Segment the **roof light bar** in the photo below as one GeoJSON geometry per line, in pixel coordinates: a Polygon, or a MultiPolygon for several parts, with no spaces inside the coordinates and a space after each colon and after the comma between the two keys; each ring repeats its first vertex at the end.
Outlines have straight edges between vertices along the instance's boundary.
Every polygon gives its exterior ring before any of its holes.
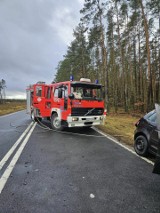
{"type": "Polygon", "coordinates": [[[91,81],[91,80],[86,78],[82,78],[81,77],[80,82],[86,82],[90,83],[91,81]]]}

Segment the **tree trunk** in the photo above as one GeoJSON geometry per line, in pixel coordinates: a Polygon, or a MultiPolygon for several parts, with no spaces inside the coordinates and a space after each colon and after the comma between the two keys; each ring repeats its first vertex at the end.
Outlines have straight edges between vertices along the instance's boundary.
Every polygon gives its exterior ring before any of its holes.
{"type": "Polygon", "coordinates": [[[150,50],[149,37],[149,30],[148,23],[144,10],[144,8],[142,0],[139,0],[140,5],[143,19],[144,23],[144,29],[145,33],[146,45],[147,56],[148,68],[148,81],[147,98],[147,111],[149,111],[153,106],[153,86],[152,79],[151,62],[150,50]]]}

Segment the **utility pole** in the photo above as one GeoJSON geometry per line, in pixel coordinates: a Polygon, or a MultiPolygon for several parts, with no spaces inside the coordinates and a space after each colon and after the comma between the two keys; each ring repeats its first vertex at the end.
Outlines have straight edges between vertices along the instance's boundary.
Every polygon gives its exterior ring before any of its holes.
{"type": "Polygon", "coordinates": [[[6,82],[3,78],[1,81],[0,79],[0,103],[3,103],[5,101],[6,95],[5,94],[6,82]]]}

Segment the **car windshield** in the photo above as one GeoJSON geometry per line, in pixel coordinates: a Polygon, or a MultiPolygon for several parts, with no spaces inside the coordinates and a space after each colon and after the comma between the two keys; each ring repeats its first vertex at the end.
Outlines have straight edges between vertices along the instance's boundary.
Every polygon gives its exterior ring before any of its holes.
{"type": "Polygon", "coordinates": [[[102,100],[103,96],[102,98],[102,87],[103,86],[94,84],[78,83],[74,83],[72,84],[71,85],[71,93],[75,94],[74,95],[75,100],[76,99],[91,100],[102,100]]]}
{"type": "Polygon", "coordinates": [[[157,117],[156,112],[154,112],[149,116],[148,116],[147,120],[152,122],[156,123],[156,121],[157,117]]]}
{"type": "Polygon", "coordinates": [[[157,111],[153,110],[151,111],[147,114],[144,116],[144,119],[150,122],[156,123],[157,121],[157,117],[156,112],[157,111]]]}

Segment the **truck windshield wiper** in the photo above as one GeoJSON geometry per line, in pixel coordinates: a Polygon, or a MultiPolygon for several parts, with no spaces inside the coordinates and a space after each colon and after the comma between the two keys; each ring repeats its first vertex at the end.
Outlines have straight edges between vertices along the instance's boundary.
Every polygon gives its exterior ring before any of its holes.
{"type": "Polygon", "coordinates": [[[93,108],[87,112],[84,116],[85,116],[91,113],[95,108],[93,108]]]}

